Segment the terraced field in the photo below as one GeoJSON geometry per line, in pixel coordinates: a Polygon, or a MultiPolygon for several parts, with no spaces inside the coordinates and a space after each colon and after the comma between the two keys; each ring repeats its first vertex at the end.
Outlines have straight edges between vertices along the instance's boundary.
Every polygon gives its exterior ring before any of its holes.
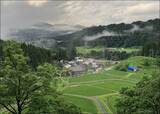
{"type": "MultiPolygon", "coordinates": [[[[122,63],[126,62],[127,64],[131,62],[135,65],[140,66],[142,70],[141,70],[137,72],[130,72],[128,71],[126,72],[115,70],[113,66],[109,71],[108,68],[100,73],[94,74],[86,74],[81,76],[68,78],[69,83],[65,89],[64,90],[64,98],[70,102],[74,103],[75,104],[81,108],[84,113],[93,114],[93,113],[98,114],[116,114],[116,110],[115,106],[117,98],[119,98],[120,97],[119,92],[120,89],[124,87],[132,87],[145,75],[151,75],[152,71],[154,70],[154,66],[152,65],[148,67],[144,67],[142,63],[145,58],[141,57],[134,57],[124,61],[122,61],[122,63]]],[[[148,58],[146,59],[150,59],[152,58],[148,58]]]]}

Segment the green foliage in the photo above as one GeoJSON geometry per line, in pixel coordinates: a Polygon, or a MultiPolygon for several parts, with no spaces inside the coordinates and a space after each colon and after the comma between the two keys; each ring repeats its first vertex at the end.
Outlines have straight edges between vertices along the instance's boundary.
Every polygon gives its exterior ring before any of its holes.
{"type": "Polygon", "coordinates": [[[128,58],[128,57],[138,55],[138,51],[139,53],[140,48],[134,48],[136,47],[130,48],[108,48],[104,46],[105,47],[88,47],[83,46],[75,48],[77,49],[77,53],[81,56],[81,55],[85,57],[101,58],[105,58],[109,60],[122,60],[128,58]]]}
{"type": "Polygon", "coordinates": [[[65,49],[61,48],[56,48],[58,49],[54,52],[57,53],[55,55],[55,59],[59,61],[62,60],[64,60],[68,58],[67,55],[67,51],[65,49]]]}
{"type": "Polygon", "coordinates": [[[55,58],[54,52],[52,52],[49,50],[37,47],[34,46],[29,44],[30,45],[28,45],[24,43],[20,45],[22,46],[21,47],[24,53],[24,55],[29,57],[29,59],[28,63],[35,69],[37,66],[46,62],[51,63],[55,58]]]}
{"type": "Polygon", "coordinates": [[[127,71],[128,64],[123,63],[121,64],[120,64],[114,68],[117,70],[124,71],[127,71]]]}
{"type": "Polygon", "coordinates": [[[149,59],[144,59],[144,61],[143,65],[146,66],[150,66],[151,65],[150,61],[147,60],[149,59]]]}
{"type": "Polygon", "coordinates": [[[1,99],[0,100],[0,104],[5,108],[11,113],[16,114],[18,113],[19,114],[21,113],[25,106],[26,100],[28,100],[29,95],[30,95],[35,91],[39,84],[39,83],[36,82],[37,78],[30,70],[28,65],[27,64],[27,58],[23,56],[23,52],[19,45],[18,44],[14,42],[8,41],[8,43],[7,41],[3,50],[4,54],[4,61],[2,61],[2,67],[0,70],[1,84],[0,89],[1,93],[0,94],[1,99]],[[16,104],[17,107],[16,108],[12,108],[14,107],[13,104],[16,104]]]}
{"type": "Polygon", "coordinates": [[[0,73],[0,102],[0,106],[4,108],[9,112],[13,114],[22,114],[23,112],[31,114],[35,113],[36,114],[40,113],[40,112],[44,113],[48,112],[48,111],[53,113],[62,114],[67,113],[74,114],[75,110],[75,114],[79,114],[81,113],[79,109],[73,105],[65,103],[65,102],[60,100],[59,98],[61,94],[57,91],[57,89],[56,85],[52,86],[51,85],[52,79],[53,81],[55,77],[58,77],[64,75],[63,70],[60,69],[50,64],[46,63],[37,67],[36,71],[33,71],[31,67],[28,64],[28,62],[29,58],[25,57],[24,54],[23,50],[21,49],[21,45],[16,43],[16,42],[11,41],[7,41],[4,46],[2,52],[3,50],[4,56],[4,60],[1,60],[0,65],[1,66],[0,73]],[[51,105],[54,104],[56,105],[51,105]]]}
{"type": "Polygon", "coordinates": [[[2,60],[4,55],[3,52],[3,42],[4,41],[0,40],[0,60],[2,60]]]}
{"type": "Polygon", "coordinates": [[[155,57],[160,56],[160,41],[155,41],[153,42],[154,41],[150,42],[144,45],[142,51],[142,55],[147,56],[155,57]]]}
{"type": "Polygon", "coordinates": [[[32,100],[33,102],[29,104],[29,112],[28,110],[27,114],[42,114],[40,113],[47,114],[81,114],[81,110],[74,105],[70,103],[64,102],[61,97],[61,99],[59,98],[54,98],[53,96],[49,95],[44,95],[46,96],[42,95],[44,96],[34,97],[32,100]]]}
{"type": "Polygon", "coordinates": [[[77,56],[76,48],[71,46],[69,46],[69,47],[65,49],[66,48],[57,48],[55,51],[55,59],[59,61],[62,60],[70,60],[75,59],[73,58],[77,56]]]}
{"type": "Polygon", "coordinates": [[[160,66],[160,57],[157,57],[156,60],[156,64],[159,68],[160,66]]]}
{"type": "Polygon", "coordinates": [[[117,104],[117,113],[120,114],[154,114],[159,114],[160,112],[160,78],[159,74],[155,76],[153,76],[153,77],[149,79],[150,78],[144,78],[134,87],[136,88],[130,89],[129,88],[123,89],[121,90],[122,98],[120,98],[117,104]]]}
{"type": "Polygon", "coordinates": [[[97,113],[97,108],[94,103],[95,102],[93,102],[89,99],[81,98],[73,96],[64,96],[64,99],[71,103],[75,104],[75,105],[80,107],[84,112],[86,112],[95,113],[93,114],[97,113]]]}

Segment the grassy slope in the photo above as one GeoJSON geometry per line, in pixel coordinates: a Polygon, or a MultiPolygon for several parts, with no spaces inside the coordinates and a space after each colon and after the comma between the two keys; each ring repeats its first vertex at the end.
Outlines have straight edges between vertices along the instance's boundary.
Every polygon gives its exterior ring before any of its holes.
{"type": "Polygon", "coordinates": [[[109,96],[105,97],[105,101],[108,103],[109,107],[112,111],[114,113],[116,113],[116,109],[115,106],[117,99],[121,96],[117,95],[111,95],[113,96],[109,96]]]}
{"type": "Polygon", "coordinates": [[[126,51],[127,53],[136,52],[134,51],[139,51],[141,49],[139,48],[108,48],[109,50],[114,51],[121,51],[119,52],[126,51]]]}
{"type": "Polygon", "coordinates": [[[93,102],[91,100],[77,97],[71,96],[73,97],[68,96],[64,96],[64,99],[69,102],[74,104],[81,108],[84,112],[90,112],[92,114],[97,112],[97,109],[93,102]]]}
{"type": "Polygon", "coordinates": [[[85,54],[83,55],[91,53],[91,51],[95,51],[98,52],[103,50],[105,48],[101,47],[87,47],[81,46],[83,47],[76,47],[77,52],[81,54],[85,54]]]}

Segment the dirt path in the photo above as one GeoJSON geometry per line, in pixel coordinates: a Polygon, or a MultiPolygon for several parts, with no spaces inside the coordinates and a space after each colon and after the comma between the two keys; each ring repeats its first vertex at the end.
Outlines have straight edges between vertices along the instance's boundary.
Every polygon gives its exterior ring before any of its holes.
{"type": "Polygon", "coordinates": [[[94,97],[95,102],[97,105],[100,111],[100,114],[108,114],[105,109],[103,105],[99,99],[98,97],[94,97]]]}

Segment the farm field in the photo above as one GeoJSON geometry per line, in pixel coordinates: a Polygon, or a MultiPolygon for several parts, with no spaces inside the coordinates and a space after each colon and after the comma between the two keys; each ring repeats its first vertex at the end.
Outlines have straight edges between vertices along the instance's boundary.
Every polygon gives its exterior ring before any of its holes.
{"type": "Polygon", "coordinates": [[[119,91],[124,87],[132,87],[144,76],[150,76],[155,69],[154,64],[153,66],[154,60],[155,59],[151,58],[138,56],[139,57],[134,57],[130,58],[127,60],[125,60],[118,64],[113,66],[112,67],[111,69],[107,70],[107,68],[102,71],[102,72],[95,74],[84,74],[80,76],[67,78],[68,82],[69,82],[65,89],[64,90],[64,98],[80,107],[84,113],[93,114],[93,113],[98,114],[116,114],[116,110],[115,106],[117,98],[121,97],[120,96],[119,91]],[[116,66],[123,64],[132,64],[136,66],[141,68],[140,70],[136,72],[126,71],[127,72],[116,70],[116,66]],[[150,66],[144,66],[143,63],[145,59],[149,59],[152,62],[150,66]]]}
{"type": "Polygon", "coordinates": [[[90,54],[92,50],[93,51],[100,52],[100,51],[104,51],[104,49],[109,49],[111,51],[121,51],[119,52],[126,51],[127,53],[136,52],[134,51],[138,51],[142,48],[138,47],[124,48],[112,48],[98,47],[99,46],[95,47],[87,47],[81,46],[83,47],[76,47],[76,49],[78,53],[83,55],[90,54]]]}
{"type": "Polygon", "coordinates": [[[140,47],[132,47],[134,48],[130,47],[132,48],[106,48],[112,51],[121,51],[119,52],[126,51],[127,53],[136,52],[134,51],[139,51],[140,49],[140,47]]]}

